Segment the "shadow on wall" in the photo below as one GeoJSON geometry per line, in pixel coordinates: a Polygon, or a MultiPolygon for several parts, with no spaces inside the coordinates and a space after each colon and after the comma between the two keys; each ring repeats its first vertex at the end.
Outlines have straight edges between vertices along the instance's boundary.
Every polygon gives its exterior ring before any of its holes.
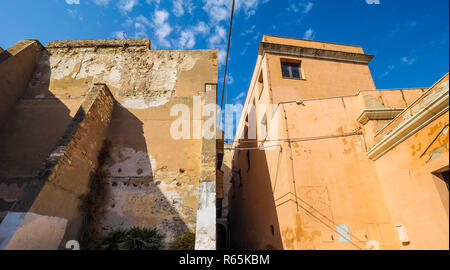
{"type": "MultiPolygon", "coordinates": [[[[8,211],[17,201],[27,184],[36,179],[43,164],[48,157],[71,122],[72,118],[68,107],[59,99],[49,91],[51,73],[49,55],[46,50],[42,50],[40,54],[33,74],[26,89],[10,112],[7,118],[0,128],[0,222],[8,211]]],[[[31,201],[35,198],[25,198],[31,201]]]]}
{"type": "MultiPolygon", "coordinates": [[[[34,73],[24,93],[11,111],[7,120],[0,128],[0,223],[10,209],[21,212],[28,212],[39,194],[42,204],[37,214],[53,216],[72,216],[64,240],[77,240],[75,231],[84,221],[83,213],[78,213],[77,206],[83,202],[82,197],[74,193],[66,192],[54,185],[47,185],[46,194],[42,194],[45,181],[39,175],[45,173],[42,166],[65,134],[72,121],[72,117],[79,109],[85,95],[73,98],[67,94],[63,97],[55,96],[50,90],[51,72],[49,51],[43,50],[40,54],[34,73]],[[47,198],[60,198],[54,202],[45,201],[47,198]],[[60,213],[65,209],[71,209],[69,213],[60,213]]],[[[165,182],[157,180],[153,158],[147,154],[147,148],[143,132],[143,123],[130,112],[116,102],[106,140],[111,141],[110,156],[102,168],[106,172],[104,181],[106,186],[105,198],[96,198],[101,207],[99,215],[94,221],[100,236],[118,229],[126,229],[137,226],[150,228],[154,227],[167,234],[166,244],[184,234],[188,228],[179,214],[178,206],[181,202],[175,199],[170,201],[171,193],[165,194],[160,187],[165,182]]],[[[64,86],[70,89],[71,80],[69,79],[64,86]]],[[[89,87],[86,83],[86,93],[89,87]]],[[[59,247],[64,248],[64,242],[59,247]]],[[[86,159],[86,163],[92,163],[86,159]]]]}
{"type": "MultiPolygon", "coordinates": [[[[230,216],[229,221],[230,227],[231,249],[274,250],[279,250],[283,249],[282,241],[272,189],[266,158],[265,151],[255,150],[236,150],[233,160],[233,167],[236,168],[236,164],[241,164],[240,170],[233,169],[232,180],[232,186],[230,192],[230,216]]],[[[248,145],[244,146],[240,147],[249,147],[248,145]]]]}
{"type": "Polygon", "coordinates": [[[156,228],[162,233],[166,235],[165,248],[178,237],[189,231],[188,227],[180,216],[179,213],[182,202],[180,198],[173,198],[171,191],[163,192],[167,184],[163,181],[165,168],[155,169],[156,161],[149,155],[143,129],[143,123],[132,113],[120,104],[116,103],[107,135],[107,139],[111,144],[109,155],[102,169],[106,175],[106,195],[101,213],[96,222],[98,237],[103,237],[109,233],[121,229],[128,229],[134,227],[156,228]]]}

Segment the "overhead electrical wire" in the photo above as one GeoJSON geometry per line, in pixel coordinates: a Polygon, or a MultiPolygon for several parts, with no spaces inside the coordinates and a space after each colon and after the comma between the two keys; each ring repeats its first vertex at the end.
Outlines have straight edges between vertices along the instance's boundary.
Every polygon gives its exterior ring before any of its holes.
{"type": "Polygon", "coordinates": [[[229,54],[230,50],[231,38],[232,29],[234,14],[235,4],[235,0],[233,0],[232,8],[231,12],[231,16],[229,32],[228,39],[227,51],[225,67],[224,76],[223,86],[222,90],[220,111],[221,117],[220,115],[219,129],[221,129],[223,113],[223,103],[225,90],[226,84],[227,73],[229,54]]]}

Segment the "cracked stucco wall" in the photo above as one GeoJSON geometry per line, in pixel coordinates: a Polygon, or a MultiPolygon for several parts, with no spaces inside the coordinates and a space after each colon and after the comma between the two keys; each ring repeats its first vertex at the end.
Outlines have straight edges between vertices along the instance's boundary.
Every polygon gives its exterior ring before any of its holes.
{"type": "MultiPolygon", "coordinates": [[[[83,94],[86,88],[95,81],[107,84],[119,104],[113,115],[107,139],[112,142],[111,156],[105,166],[109,173],[108,182],[108,194],[104,208],[104,214],[99,218],[98,225],[103,234],[118,229],[129,228],[134,226],[155,227],[166,234],[166,245],[187,231],[195,231],[197,225],[198,189],[201,172],[202,139],[176,140],[170,138],[170,126],[177,117],[170,116],[170,108],[176,104],[184,104],[193,112],[192,95],[204,97],[205,83],[217,83],[217,50],[185,51],[153,51],[143,46],[130,47],[125,50],[121,47],[103,48],[63,48],[59,45],[54,48],[49,43],[48,47],[49,61],[44,61],[44,65],[49,65],[51,71],[49,87],[51,93],[60,96],[74,98],[83,94]]],[[[203,116],[193,116],[192,121],[204,122],[203,116]]],[[[36,92],[35,96],[43,94],[36,92]]]]}
{"type": "MultiPolygon", "coordinates": [[[[195,122],[202,124],[205,120],[204,115],[193,115],[193,96],[198,96],[202,99],[201,107],[204,108],[205,84],[217,84],[218,76],[218,50],[162,51],[150,50],[148,39],[125,40],[58,41],[47,44],[38,57],[35,70],[21,98],[36,107],[45,109],[46,103],[57,102],[67,116],[74,117],[89,89],[97,83],[104,83],[109,89],[116,102],[106,137],[112,144],[110,156],[104,167],[110,173],[107,178],[108,190],[103,213],[98,219],[98,225],[103,233],[135,226],[156,227],[166,234],[166,244],[188,231],[195,231],[197,226],[198,196],[199,184],[202,172],[207,164],[202,164],[202,139],[175,140],[170,137],[170,126],[179,116],[170,116],[171,107],[181,103],[189,108],[191,115],[191,128],[195,122]]],[[[64,121],[54,120],[53,125],[64,127],[69,124],[66,118],[64,121]]],[[[210,151],[215,153],[215,145],[210,151]]],[[[40,164],[36,157],[34,163],[40,164]]]]}

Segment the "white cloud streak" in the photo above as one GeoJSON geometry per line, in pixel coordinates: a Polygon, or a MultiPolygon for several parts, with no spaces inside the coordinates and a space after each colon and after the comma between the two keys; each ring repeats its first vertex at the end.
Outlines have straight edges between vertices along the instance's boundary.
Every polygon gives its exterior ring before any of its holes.
{"type": "Polygon", "coordinates": [[[71,5],[79,5],[80,4],[80,0],[65,0],[66,4],[71,5]]]}

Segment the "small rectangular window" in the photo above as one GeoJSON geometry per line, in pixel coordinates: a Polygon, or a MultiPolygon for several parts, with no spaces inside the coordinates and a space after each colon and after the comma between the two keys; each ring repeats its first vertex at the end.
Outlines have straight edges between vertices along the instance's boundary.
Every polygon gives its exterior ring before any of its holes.
{"type": "Polygon", "coordinates": [[[282,76],[285,78],[289,78],[302,79],[301,68],[301,64],[299,63],[289,62],[283,61],[281,62],[282,72],[282,76]]]}

